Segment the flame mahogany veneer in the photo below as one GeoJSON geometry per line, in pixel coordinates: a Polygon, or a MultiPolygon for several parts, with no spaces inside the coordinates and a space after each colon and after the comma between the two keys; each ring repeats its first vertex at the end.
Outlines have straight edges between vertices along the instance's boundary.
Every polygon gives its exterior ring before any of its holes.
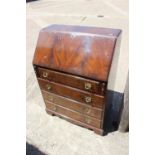
{"type": "Polygon", "coordinates": [[[97,133],[101,135],[103,134],[104,119],[106,103],[106,88],[108,80],[108,77],[117,40],[122,30],[114,29],[91,27],[79,26],[57,25],[52,25],[41,30],[39,36],[36,49],[34,56],[33,63],[35,71],[42,94],[45,102],[47,114],[56,115],[69,121],[73,123],[93,130],[97,133]]]}

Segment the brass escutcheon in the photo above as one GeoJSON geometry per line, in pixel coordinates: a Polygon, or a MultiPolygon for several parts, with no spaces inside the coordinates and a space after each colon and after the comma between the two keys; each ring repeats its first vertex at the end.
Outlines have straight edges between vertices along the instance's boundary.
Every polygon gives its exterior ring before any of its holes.
{"type": "Polygon", "coordinates": [[[86,90],[90,90],[92,86],[91,83],[86,82],[85,84],[85,88],[86,90]]]}
{"type": "Polygon", "coordinates": [[[46,87],[49,91],[51,89],[51,85],[47,84],[46,87]]]}
{"type": "Polygon", "coordinates": [[[85,122],[89,124],[91,123],[91,119],[87,118],[85,118],[85,122]]]}
{"type": "Polygon", "coordinates": [[[45,77],[45,79],[48,75],[48,73],[47,72],[43,72],[43,77],[45,77]]]}
{"type": "Polygon", "coordinates": [[[104,87],[102,87],[102,93],[104,91],[104,87]]]}
{"type": "Polygon", "coordinates": [[[86,103],[90,103],[92,99],[90,98],[92,97],[87,96],[86,95],[85,100],[86,103]]]}
{"type": "Polygon", "coordinates": [[[86,114],[90,114],[91,110],[92,109],[86,108],[85,111],[86,114]]]}

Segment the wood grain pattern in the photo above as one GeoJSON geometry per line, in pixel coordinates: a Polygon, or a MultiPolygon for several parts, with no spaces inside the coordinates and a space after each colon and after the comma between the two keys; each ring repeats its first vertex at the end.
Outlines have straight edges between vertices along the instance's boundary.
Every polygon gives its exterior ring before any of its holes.
{"type": "Polygon", "coordinates": [[[83,27],[77,26],[71,26],[63,25],[65,26],[57,25],[53,25],[44,29],[40,32],[38,41],[34,57],[33,64],[51,69],[56,69],[54,70],[62,71],[76,75],[82,76],[88,78],[103,81],[107,81],[109,73],[115,45],[117,38],[121,31],[119,30],[100,28],[83,27]]]}
{"type": "Polygon", "coordinates": [[[48,102],[52,102],[57,105],[59,105],[63,107],[65,107],[72,110],[76,111],[82,114],[86,115],[99,119],[103,119],[102,114],[103,110],[101,109],[96,108],[89,106],[88,106],[85,104],[78,102],[74,100],[69,99],[55,94],[54,93],[50,93],[46,91],[42,91],[42,92],[45,102],[48,101],[48,102]]]}
{"type": "Polygon", "coordinates": [[[59,83],[63,84],[76,88],[90,92],[91,92],[103,95],[105,91],[106,87],[106,85],[107,84],[96,81],[83,78],[67,74],[66,74],[43,68],[40,68],[40,66],[37,70],[38,77],[41,78],[45,79],[59,83]],[[90,89],[86,89],[86,84],[89,84],[91,86],[90,89]]]}
{"type": "Polygon", "coordinates": [[[104,98],[105,97],[101,96],[87,92],[77,89],[70,87],[60,84],[54,82],[50,82],[46,80],[40,79],[38,77],[38,81],[41,89],[46,91],[54,93],[68,98],[73,99],[80,102],[90,105],[94,106],[95,107],[102,108],[104,104],[104,98]],[[88,97],[91,98],[91,102],[86,102],[86,98],[88,97]],[[47,88],[50,87],[50,89],[47,88]]]}

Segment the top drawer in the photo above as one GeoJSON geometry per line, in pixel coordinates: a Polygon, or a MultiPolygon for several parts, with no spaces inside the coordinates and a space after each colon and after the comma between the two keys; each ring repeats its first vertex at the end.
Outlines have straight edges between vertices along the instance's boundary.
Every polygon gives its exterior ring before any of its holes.
{"type": "Polygon", "coordinates": [[[91,92],[102,95],[103,94],[104,94],[105,87],[105,83],[103,83],[92,80],[87,79],[72,75],[62,73],[55,71],[42,68],[38,67],[37,72],[38,77],[46,79],[52,81],[67,85],[72,87],[80,89],[91,92]]]}

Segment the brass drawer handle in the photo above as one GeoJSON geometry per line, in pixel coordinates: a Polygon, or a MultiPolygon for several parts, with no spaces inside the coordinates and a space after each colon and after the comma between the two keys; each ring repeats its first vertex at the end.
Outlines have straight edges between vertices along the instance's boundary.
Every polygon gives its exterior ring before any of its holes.
{"type": "Polygon", "coordinates": [[[51,88],[51,85],[47,84],[46,87],[48,90],[51,90],[52,86],[51,88]]]}
{"type": "Polygon", "coordinates": [[[85,84],[85,88],[86,90],[90,90],[92,86],[91,83],[86,82],[85,84]]]}
{"type": "Polygon", "coordinates": [[[53,108],[53,111],[57,111],[57,107],[55,105],[53,108]]]}
{"type": "Polygon", "coordinates": [[[88,124],[92,123],[91,122],[91,119],[87,118],[85,118],[85,122],[88,124]]]}
{"type": "Polygon", "coordinates": [[[46,77],[44,78],[48,77],[48,73],[47,72],[43,72],[43,77],[46,77]]]}
{"type": "Polygon", "coordinates": [[[91,97],[87,96],[85,98],[85,102],[88,103],[90,103],[92,101],[91,97]]]}

